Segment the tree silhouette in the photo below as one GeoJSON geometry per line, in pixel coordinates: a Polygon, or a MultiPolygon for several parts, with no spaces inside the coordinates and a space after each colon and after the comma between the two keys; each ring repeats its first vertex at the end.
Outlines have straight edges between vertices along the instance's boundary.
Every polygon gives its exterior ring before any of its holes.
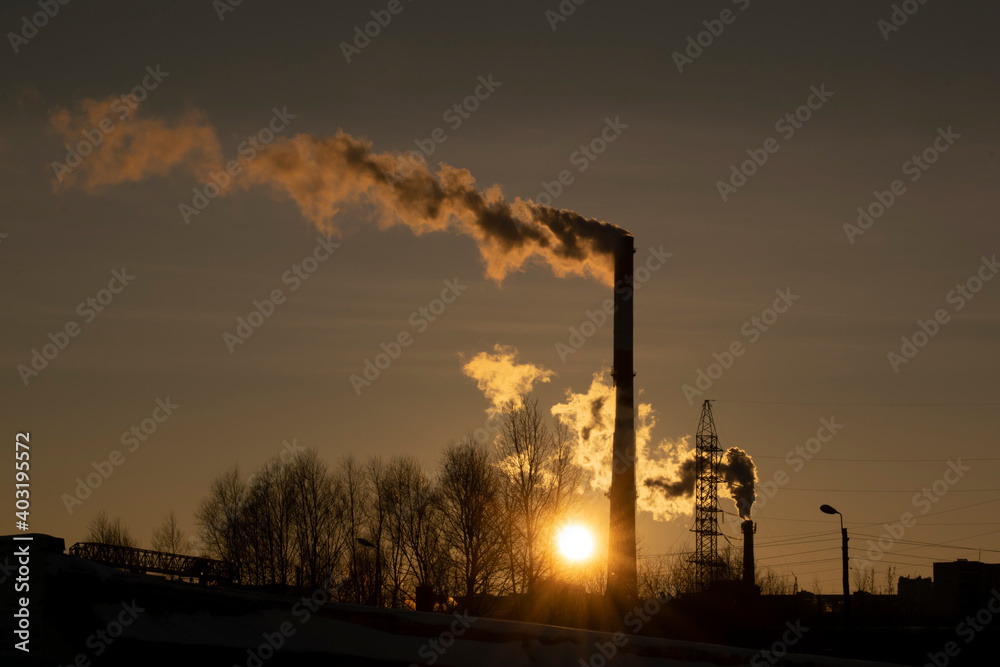
{"type": "Polygon", "coordinates": [[[499,498],[500,479],[488,450],[470,441],[462,444],[452,444],[445,450],[439,485],[439,501],[443,518],[443,538],[448,547],[455,565],[459,591],[464,597],[466,606],[474,613],[480,613],[489,604],[485,594],[501,590],[501,564],[505,523],[499,498]]]}
{"type": "Polygon", "coordinates": [[[571,442],[565,429],[560,426],[550,432],[539,410],[537,399],[528,399],[519,405],[512,402],[503,409],[503,424],[495,442],[497,464],[501,480],[501,496],[508,523],[506,548],[508,565],[515,593],[532,592],[541,578],[551,573],[554,531],[578,496],[580,473],[572,462],[571,442]]]}
{"type": "Polygon", "coordinates": [[[185,538],[185,533],[180,528],[172,509],[163,519],[160,525],[154,529],[151,540],[151,548],[156,551],[179,554],[189,554],[192,550],[191,542],[185,538]]]}
{"type": "Polygon", "coordinates": [[[84,541],[129,547],[138,547],[138,543],[132,535],[130,530],[118,516],[111,520],[105,511],[101,509],[87,526],[87,532],[84,541]]]}
{"type": "Polygon", "coordinates": [[[250,552],[244,527],[245,521],[243,515],[245,506],[249,500],[250,492],[248,484],[241,479],[238,466],[234,466],[213,480],[208,495],[202,502],[196,514],[201,533],[201,539],[206,555],[228,562],[234,573],[237,582],[250,584],[249,571],[254,568],[249,566],[250,552]]]}
{"type": "Polygon", "coordinates": [[[287,482],[291,484],[296,510],[292,519],[297,561],[300,574],[301,583],[314,590],[329,581],[338,568],[346,545],[346,533],[344,523],[344,505],[340,480],[331,473],[327,465],[319,460],[316,450],[308,450],[291,461],[287,482]]]}

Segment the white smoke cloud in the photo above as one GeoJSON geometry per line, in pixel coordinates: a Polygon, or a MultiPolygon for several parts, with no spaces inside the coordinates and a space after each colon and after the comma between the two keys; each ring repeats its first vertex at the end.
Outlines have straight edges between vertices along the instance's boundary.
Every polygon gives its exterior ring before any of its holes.
{"type": "Polygon", "coordinates": [[[531,392],[537,382],[547,383],[555,375],[554,371],[528,363],[519,364],[515,360],[518,353],[515,348],[497,344],[492,353],[484,351],[477,354],[463,365],[463,373],[477,382],[477,386],[492,403],[488,411],[491,415],[501,412],[504,406],[511,402],[518,403],[531,392]]]}
{"type": "MultiPolygon", "coordinates": [[[[586,472],[589,485],[594,490],[605,492],[610,488],[613,462],[613,445],[615,406],[615,389],[607,378],[611,374],[606,370],[594,374],[591,384],[586,393],[577,393],[567,390],[565,401],[552,407],[552,414],[576,436],[576,445],[574,462],[586,472]]],[[[637,410],[636,445],[637,509],[651,513],[655,520],[664,521],[692,514],[692,503],[680,497],[670,497],[643,484],[641,480],[653,477],[675,477],[685,459],[692,457],[692,450],[687,436],[675,441],[665,440],[653,442],[652,432],[656,422],[654,410],[650,404],[640,403],[637,410]]]]}

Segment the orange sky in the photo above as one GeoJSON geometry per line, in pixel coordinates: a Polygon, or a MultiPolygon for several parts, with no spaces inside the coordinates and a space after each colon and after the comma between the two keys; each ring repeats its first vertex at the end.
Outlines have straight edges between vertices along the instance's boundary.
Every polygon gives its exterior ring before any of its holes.
{"type": "MultiPolygon", "coordinates": [[[[1000,510],[996,457],[999,281],[990,281],[997,241],[996,41],[975,8],[929,3],[886,40],[876,24],[891,8],[864,2],[778,8],[752,3],[680,73],[672,55],[719,13],[695,2],[624,7],[587,2],[553,30],[538,3],[411,5],[347,63],[339,44],[369,18],[366,3],[243,4],[220,21],[209,3],[163,2],[66,5],[34,38],[5,54],[0,140],[3,309],[3,421],[8,432],[32,431],[32,529],[77,541],[87,520],[102,508],[121,515],[144,542],[161,516],[172,508],[192,533],[194,511],[213,477],[235,462],[248,472],[294,440],[334,461],[344,454],[412,454],[432,470],[445,444],[484,424],[491,403],[462,365],[499,345],[518,350],[517,361],[553,372],[534,390],[547,408],[584,393],[611,358],[611,325],[589,327],[612,291],[593,275],[519,257],[510,265],[483,262],[482,238],[409,223],[364,198],[327,201],[345,177],[299,173],[294,188],[234,186],[194,215],[183,215],[220,161],[241,157],[250,175],[287,170],[290,146],[322,146],[340,130],[391,156],[421,149],[434,173],[446,162],[487,201],[548,203],[626,228],[636,236],[637,264],[652,267],[636,296],[636,388],[655,414],[650,447],[693,440],[702,398],[713,398],[723,448],[738,446],[755,458],[760,479],[778,490],[755,510],[760,561],[831,592],[838,586],[837,519],[818,513],[821,502],[843,511],[859,559],[890,523],[908,511],[918,517],[902,539],[964,548],[896,543],[877,564],[928,576],[934,559],[998,559],[1000,510]],[[60,498],[117,449],[123,463],[70,515],[60,498]],[[102,145],[60,182],[52,164],[99,131],[102,145]],[[401,339],[398,357],[359,391],[349,378],[401,339]],[[36,376],[23,373],[36,349],[66,343],[36,376]],[[239,318],[257,320],[255,300],[266,314],[248,337],[239,333],[239,318]],[[337,247],[325,245],[315,224],[338,231],[337,247]],[[859,206],[874,219],[858,232],[859,206]]],[[[643,512],[637,524],[646,554],[691,549],[690,515],[662,522],[643,512]]],[[[13,2],[0,9],[3,31],[17,30],[31,3],[13,2]]],[[[602,517],[607,500],[591,490],[594,516],[602,517]]],[[[738,543],[738,527],[728,514],[724,531],[738,543]]]]}

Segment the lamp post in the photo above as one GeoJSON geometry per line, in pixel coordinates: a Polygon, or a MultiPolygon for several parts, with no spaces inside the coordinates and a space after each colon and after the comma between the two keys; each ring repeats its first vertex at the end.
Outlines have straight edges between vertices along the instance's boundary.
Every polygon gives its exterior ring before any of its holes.
{"type": "Polygon", "coordinates": [[[843,524],[843,515],[830,505],[825,504],[820,507],[821,511],[827,514],[836,514],[840,516],[842,540],[843,580],[844,612],[844,618],[845,626],[850,626],[850,602],[848,552],[848,536],[847,531],[843,524]]]}

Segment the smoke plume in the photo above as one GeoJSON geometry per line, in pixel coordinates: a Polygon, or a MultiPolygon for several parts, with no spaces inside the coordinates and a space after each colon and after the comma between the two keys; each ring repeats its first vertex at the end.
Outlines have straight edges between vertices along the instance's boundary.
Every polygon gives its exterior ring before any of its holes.
{"type": "MultiPolygon", "coordinates": [[[[565,401],[552,407],[551,412],[575,436],[574,463],[585,471],[587,480],[592,489],[605,493],[610,487],[613,467],[625,463],[612,460],[615,410],[614,388],[607,378],[609,374],[606,370],[595,374],[587,393],[577,393],[567,390],[565,401]]],[[[636,478],[669,478],[675,476],[683,460],[690,457],[690,446],[686,437],[674,442],[663,440],[654,445],[651,432],[655,426],[655,414],[650,404],[640,403],[637,409],[636,438],[636,478]]],[[[651,513],[655,520],[666,521],[691,512],[690,506],[651,487],[638,485],[637,509],[651,513]]]]}
{"type": "Polygon", "coordinates": [[[215,130],[200,111],[190,110],[172,123],[154,119],[135,118],[118,95],[102,100],[85,99],[78,103],[75,113],[59,107],[50,114],[48,129],[66,142],[67,154],[60,166],[53,165],[55,190],[78,185],[89,191],[104,186],[140,181],[152,176],[163,176],[176,167],[183,167],[200,179],[207,178],[210,170],[222,163],[222,152],[215,130]],[[103,132],[101,123],[110,119],[116,122],[112,131],[103,132]],[[94,147],[87,153],[87,146],[94,147]]]}
{"type": "Polygon", "coordinates": [[[665,493],[668,497],[687,496],[692,496],[695,490],[696,476],[696,461],[692,458],[682,462],[678,469],[675,481],[671,481],[665,478],[648,478],[644,480],[644,485],[651,488],[656,488],[665,493]]]}
{"type": "MultiPolygon", "coordinates": [[[[757,479],[755,465],[748,453],[734,446],[725,453],[725,460],[720,462],[719,469],[721,480],[726,483],[730,495],[737,507],[740,517],[745,519],[749,518],[755,499],[755,483],[757,479]]],[[[647,488],[656,489],[669,498],[691,497],[694,493],[697,480],[696,471],[696,462],[694,457],[683,461],[672,476],[646,477],[643,484],[647,488]]]]}
{"type": "MultiPolygon", "coordinates": [[[[508,203],[498,185],[480,191],[469,171],[441,164],[436,172],[397,153],[375,153],[370,142],[339,131],[334,136],[316,137],[305,134],[279,138],[252,158],[234,157],[241,170],[227,192],[262,184],[277,195],[291,197],[305,217],[326,234],[340,235],[337,216],[346,207],[368,206],[380,228],[405,224],[415,235],[447,230],[472,237],[477,243],[489,278],[498,281],[531,263],[547,264],[557,276],[589,276],[611,285],[614,242],[626,232],[617,226],[519,198],[508,203]]],[[[139,180],[154,175],[164,175],[174,167],[185,168],[203,182],[210,171],[221,171],[224,161],[215,130],[200,113],[190,112],[174,124],[137,118],[140,108],[118,124],[69,176],[67,184],[78,182],[85,188],[139,180]]],[[[112,100],[82,100],[75,115],[64,108],[50,115],[50,129],[71,145],[79,142],[82,132],[95,127],[111,113],[112,100]]]]}
{"type": "Polygon", "coordinates": [[[481,352],[463,365],[463,374],[477,381],[477,386],[491,402],[490,415],[498,413],[510,402],[519,403],[522,398],[530,393],[536,382],[549,382],[554,372],[529,363],[521,364],[516,363],[517,349],[497,344],[493,353],[481,352]]]}
{"type": "Polygon", "coordinates": [[[720,471],[727,486],[730,494],[736,505],[741,518],[746,519],[750,517],[752,507],[755,501],[755,483],[757,479],[755,465],[749,454],[737,447],[732,447],[726,453],[726,460],[720,467],[720,471]]]}

